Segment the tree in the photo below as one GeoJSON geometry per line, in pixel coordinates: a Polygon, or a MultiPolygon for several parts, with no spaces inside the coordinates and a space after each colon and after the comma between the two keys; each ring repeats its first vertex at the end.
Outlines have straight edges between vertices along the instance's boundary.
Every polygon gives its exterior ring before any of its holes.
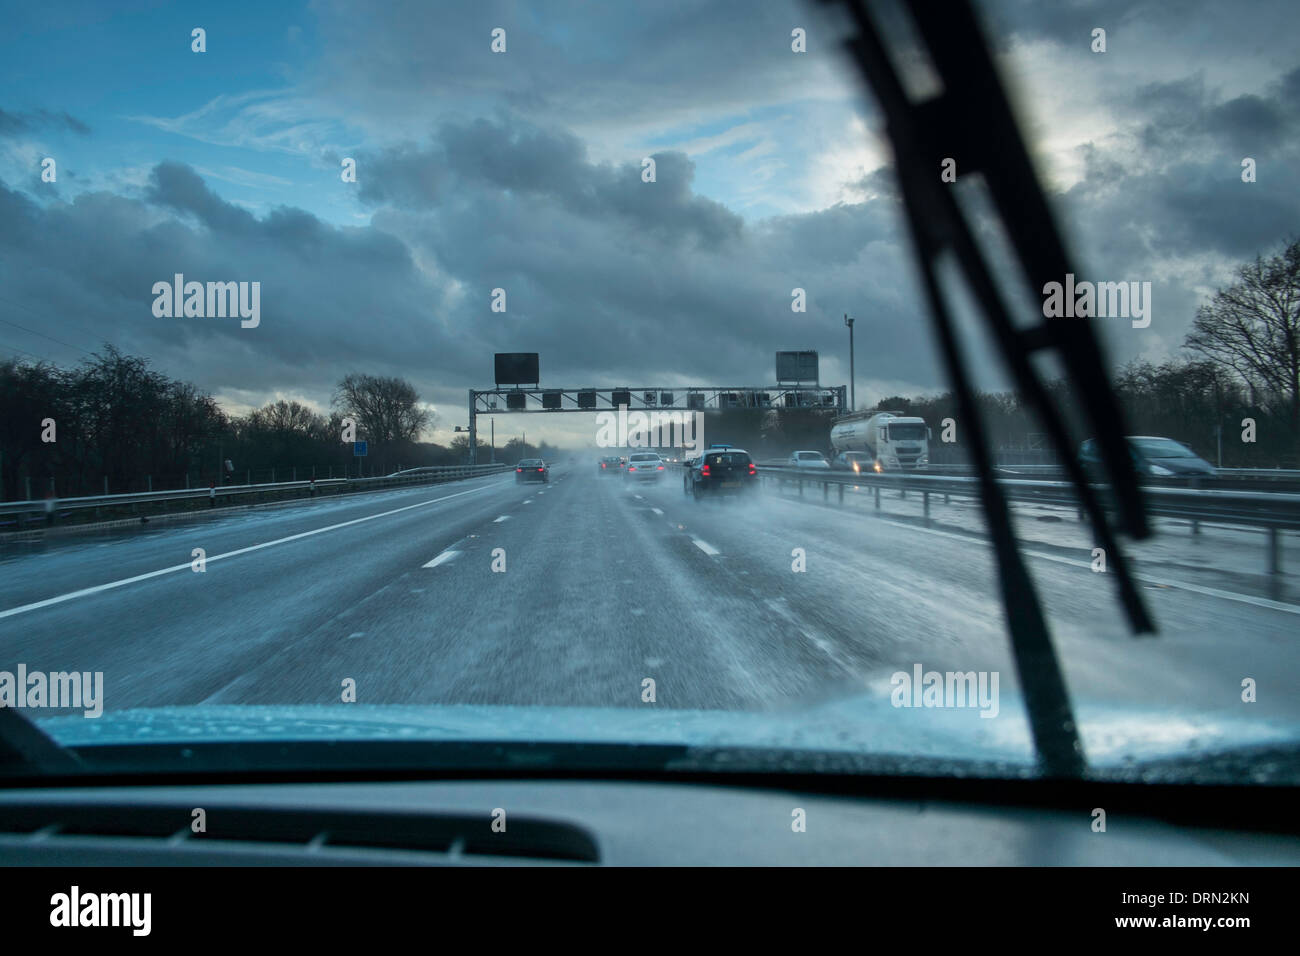
{"type": "Polygon", "coordinates": [[[1293,240],[1281,254],[1268,259],[1259,258],[1236,269],[1237,283],[1216,292],[1208,304],[1201,305],[1183,346],[1231,369],[1268,401],[1274,398],[1286,411],[1293,443],[1300,439],[1300,240],[1293,240]]]}
{"type": "Polygon", "coordinates": [[[360,437],[381,445],[397,442],[415,442],[423,430],[433,423],[434,415],[420,406],[418,392],[408,381],[395,377],[382,377],[352,373],[339,382],[334,398],[334,406],[343,414],[356,420],[360,437]]]}
{"type": "Polygon", "coordinates": [[[305,436],[324,441],[327,431],[327,422],[323,416],[297,401],[279,400],[249,414],[249,424],[251,428],[270,432],[305,436]]]}

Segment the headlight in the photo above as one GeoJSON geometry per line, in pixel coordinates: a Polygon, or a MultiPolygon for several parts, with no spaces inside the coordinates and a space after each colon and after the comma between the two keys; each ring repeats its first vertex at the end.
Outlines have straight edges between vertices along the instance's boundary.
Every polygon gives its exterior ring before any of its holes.
{"type": "Polygon", "coordinates": [[[853,469],[855,473],[860,473],[860,464],[856,460],[853,464],[853,469]]]}
{"type": "Polygon", "coordinates": [[[1157,476],[1171,476],[1175,474],[1175,472],[1162,466],[1153,464],[1149,466],[1150,474],[1157,476]]]}

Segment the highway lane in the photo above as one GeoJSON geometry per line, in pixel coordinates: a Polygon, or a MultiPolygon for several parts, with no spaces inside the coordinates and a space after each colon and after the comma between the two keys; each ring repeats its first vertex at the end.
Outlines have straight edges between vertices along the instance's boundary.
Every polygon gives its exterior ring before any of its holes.
{"type": "MultiPolygon", "coordinates": [[[[188,563],[193,546],[214,557],[203,574],[181,569],[0,618],[0,669],[103,670],[108,708],[202,703],[330,703],[351,678],[362,702],[641,706],[642,680],[653,678],[660,707],[771,709],[888,687],[889,675],[919,662],[926,670],[999,670],[1005,690],[1015,683],[989,549],[983,538],[766,496],[757,502],[696,502],[684,496],[675,472],[656,485],[600,477],[581,463],[556,469],[551,485],[516,486],[512,477],[494,477],[311,505],[247,512],[204,523],[48,545],[37,553],[10,553],[2,564],[0,612],[188,563]],[[800,548],[807,570],[795,570],[800,548]]],[[[1030,564],[1042,587],[1072,690],[1080,701],[1225,712],[1238,708],[1241,677],[1260,680],[1259,716],[1296,716],[1295,613],[1152,585],[1144,591],[1164,629],[1156,639],[1134,639],[1124,627],[1105,576],[1090,572],[1086,558],[1035,546],[1030,564]]]]}

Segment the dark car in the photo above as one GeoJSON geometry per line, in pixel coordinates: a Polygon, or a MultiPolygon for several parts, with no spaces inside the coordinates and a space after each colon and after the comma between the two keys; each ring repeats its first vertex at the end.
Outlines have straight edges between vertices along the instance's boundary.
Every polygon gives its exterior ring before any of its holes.
{"type": "Polygon", "coordinates": [[[541,459],[526,459],[518,462],[515,473],[517,483],[527,481],[534,481],[549,482],[549,471],[545,462],[541,459]]]}
{"type": "Polygon", "coordinates": [[[690,492],[697,501],[708,495],[730,494],[748,495],[757,493],[759,485],[756,465],[747,451],[732,447],[721,449],[710,449],[695,460],[687,472],[690,492]]]}
{"type": "MultiPolygon", "coordinates": [[[[1168,479],[1197,480],[1214,479],[1217,475],[1215,468],[1200,457],[1188,446],[1169,438],[1148,436],[1127,436],[1126,441],[1138,472],[1141,476],[1168,479]]],[[[1093,439],[1083,442],[1080,451],[1080,458],[1085,470],[1095,469],[1100,463],[1100,454],[1093,439]]]]}
{"type": "Polygon", "coordinates": [[[622,459],[616,456],[599,458],[598,465],[598,474],[603,476],[621,474],[622,464],[622,459]]]}

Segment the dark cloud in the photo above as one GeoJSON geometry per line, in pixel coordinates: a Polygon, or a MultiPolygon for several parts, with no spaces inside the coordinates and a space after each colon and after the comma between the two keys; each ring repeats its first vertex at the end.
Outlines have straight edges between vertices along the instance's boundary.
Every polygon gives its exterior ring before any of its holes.
{"type": "Polygon", "coordinates": [[[213,192],[193,169],[186,165],[174,162],[163,162],[153,168],[146,194],[150,201],[183,213],[190,213],[211,230],[222,233],[247,234],[255,229],[257,223],[248,211],[224,202],[213,192]]]}
{"type": "Polygon", "coordinates": [[[63,111],[53,112],[42,109],[24,112],[10,112],[0,109],[0,137],[4,137],[36,132],[41,130],[68,131],[82,135],[88,135],[91,129],[83,122],[63,111]]]}
{"type": "Polygon", "coordinates": [[[8,297],[59,323],[60,316],[81,332],[72,342],[90,350],[103,339],[152,358],[169,371],[215,390],[245,389],[264,394],[279,388],[301,388],[326,399],[333,383],[348,369],[399,369],[428,385],[457,366],[462,345],[429,309],[437,294],[414,265],[407,245],[377,228],[336,228],[301,210],[280,208],[259,219],[215,196],[188,166],[162,163],[154,169],[147,199],[131,199],[104,192],[84,193],[71,202],[43,206],[0,184],[0,280],[8,297]],[[196,281],[257,281],[261,283],[261,326],[243,330],[236,319],[154,318],[152,285],[177,273],[196,281]]]}
{"type": "Polygon", "coordinates": [[[408,145],[362,158],[366,183],[361,196],[366,202],[414,208],[431,208],[448,198],[448,189],[530,197],[554,204],[583,219],[604,220],[630,231],[642,231],[712,247],[740,236],[743,221],[723,205],[693,193],[694,165],[683,153],[655,153],[655,182],[643,182],[643,163],[591,164],[581,141],[568,131],[540,129],[519,123],[511,126],[482,119],[468,124],[444,124],[433,142],[423,149],[408,145]]]}

